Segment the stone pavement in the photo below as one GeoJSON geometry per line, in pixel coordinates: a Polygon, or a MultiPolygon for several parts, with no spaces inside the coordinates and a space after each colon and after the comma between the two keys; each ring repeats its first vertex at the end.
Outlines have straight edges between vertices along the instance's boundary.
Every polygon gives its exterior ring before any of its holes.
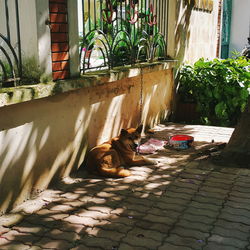
{"type": "Polygon", "coordinates": [[[90,249],[121,250],[133,249],[138,250],[148,249],[153,250],[186,250],[193,249],[216,250],[250,249],[250,170],[235,168],[224,168],[213,165],[209,159],[219,147],[216,142],[227,142],[233,129],[198,126],[187,126],[172,124],[166,126],[157,126],[152,137],[159,138],[165,138],[171,134],[180,133],[194,135],[196,141],[193,148],[181,151],[170,149],[163,149],[150,157],[159,160],[158,166],[132,167],[133,176],[122,179],[103,178],[87,176],[83,171],[72,177],[65,178],[52,188],[43,192],[35,199],[25,202],[11,213],[0,217],[0,249],[23,250],[30,249],[34,250],[47,249],[69,249],[73,250],[90,249]],[[215,143],[211,143],[213,139],[215,143]]]}

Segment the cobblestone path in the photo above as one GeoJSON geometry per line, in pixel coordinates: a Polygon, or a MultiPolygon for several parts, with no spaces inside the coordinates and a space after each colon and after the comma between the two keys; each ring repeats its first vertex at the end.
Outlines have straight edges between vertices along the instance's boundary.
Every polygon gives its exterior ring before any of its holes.
{"type": "MultiPolygon", "coordinates": [[[[163,149],[150,157],[159,160],[158,166],[132,167],[133,176],[122,179],[105,179],[97,177],[85,176],[82,172],[71,178],[66,178],[52,188],[41,193],[38,198],[25,202],[11,213],[0,217],[0,249],[22,250],[59,249],[83,250],[88,249],[123,250],[131,249],[138,250],[148,249],[153,250],[188,250],[192,249],[219,250],[250,249],[250,170],[235,168],[222,168],[214,165],[206,159],[211,155],[213,144],[198,141],[192,149],[181,151],[177,151],[170,149],[163,149]]],[[[174,131],[193,135],[198,139],[202,140],[205,135],[210,143],[214,136],[221,136],[220,141],[227,141],[232,131],[218,128],[208,127],[187,126],[181,127],[172,124],[173,128],[160,126],[154,136],[158,138],[164,138],[174,131]]]]}

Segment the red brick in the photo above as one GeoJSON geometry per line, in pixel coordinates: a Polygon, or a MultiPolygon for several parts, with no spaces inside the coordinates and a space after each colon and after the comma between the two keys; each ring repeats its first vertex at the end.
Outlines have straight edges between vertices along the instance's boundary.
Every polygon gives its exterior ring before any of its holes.
{"type": "Polygon", "coordinates": [[[53,23],[51,24],[50,25],[51,32],[59,32],[60,30],[60,25],[62,24],[53,23]]]}
{"type": "Polygon", "coordinates": [[[53,52],[65,52],[69,50],[69,46],[68,43],[52,43],[51,50],[53,52]]]}
{"type": "Polygon", "coordinates": [[[66,13],[67,11],[67,6],[64,4],[53,3],[49,5],[50,12],[51,12],[58,13],[56,12],[66,13]]]}
{"type": "Polygon", "coordinates": [[[63,71],[59,71],[55,72],[52,73],[53,76],[53,80],[56,80],[65,79],[69,77],[69,71],[67,70],[63,71]]]}
{"type": "Polygon", "coordinates": [[[52,60],[53,62],[60,61],[64,61],[69,59],[69,53],[67,52],[60,52],[58,53],[52,53],[52,60]]]}
{"type": "Polygon", "coordinates": [[[53,23],[66,23],[67,21],[67,16],[66,14],[50,13],[50,22],[53,23]]]}
{"type": "Polygon", "coordinates": [[[69,68],[69,63],[68,61],[64,61],[62,62],[58,62],[52,63],[52,69],[53,71],[57,71],[68,70],[69,68]]]}
{"type": "Polygon", "coordinates": [[[61,24],[57,23],[53,23],[50,25],[51,31],[52,32],[64,32],[64,33],[68,31],[68,25],[64,23],[61,24]]]}
{"type": "Polygon", "coordinates": [[[66,33],[51,33],[51,41],[54,42],[67,42],[68,40],[68,34],[66,33]]]}

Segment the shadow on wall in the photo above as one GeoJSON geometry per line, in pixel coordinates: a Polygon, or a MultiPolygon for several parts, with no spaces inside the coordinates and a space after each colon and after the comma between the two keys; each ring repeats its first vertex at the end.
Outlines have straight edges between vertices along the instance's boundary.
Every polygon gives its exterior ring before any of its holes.
{"type": "MultiPolygon", "coordinates": [[[[0,141],[1,145],[0,152],[0,205],[0,211],[5,212],[30,197],[30,193],[36,194],[47,187],[52,181],[69,174],[80,166],[84,159],[87,149],[118,135],[122,128],[139,125],[140,109],[140,84],[138,84],[140,77],[134,77],[94,87],[86,88],[24,103],[7,106],[0,108],[0,141]]],[[[143,94],[143,123],[153,125],[160,120],[155,118],[159,115],[160,109],[165,110],[168,106],[164,103],[170,95],[166,86],[166,75],[155,72],[151,77],[155,81],[147,80],[143,94]]],[[[145,79],[151,76],[147,75],[145,79]]]]}
{"type": "Polygon", "coordinates": [[[195,0],[183,0],[181,1],[177,1],[176,6],[176,13],[178,13],[178,15],[176,18],[177,22],[176,25],[175,38],[176,50],[175,57],[178,61],[179,63],[178,67],[183,62],[190,38],[190,19],[192,11],[194,6],[195,0]]]}

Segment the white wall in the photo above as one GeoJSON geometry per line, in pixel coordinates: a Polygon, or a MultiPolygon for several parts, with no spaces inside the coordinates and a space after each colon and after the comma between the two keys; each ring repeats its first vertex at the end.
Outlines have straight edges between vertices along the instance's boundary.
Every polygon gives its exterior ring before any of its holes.
{"type": "Polygon", "coordinates": [[[231,33],[229,49],[230,52],[234,50],[241,51],[247,43],[247,37],[250,37],[250,0],[233,0],[232,9],[231,31],[231,33]]]}
{"type": "MultiPolygon", "coordinates": [[[[40,65],[42,70],[47,74],[51,74],[51,47],[50,32],[49,27],[45,25],[45,21],[49,16],[49,10],[48,1],[34,0],[24,0],[18,1],[19,7],[19,18],[21,38],[21,50],[23,59],[32,57],[36,58],[40,65]]],[[[15,0],[8,0],[9,13],[10,33],[11,43],[17,53],[18,53],[18,43],[16,29],[16,21],[15,0]]],[[[5,12],[5,5],[3,0],[0,0],[0,33],[7,37],[6,23],[5,12]]]]}

